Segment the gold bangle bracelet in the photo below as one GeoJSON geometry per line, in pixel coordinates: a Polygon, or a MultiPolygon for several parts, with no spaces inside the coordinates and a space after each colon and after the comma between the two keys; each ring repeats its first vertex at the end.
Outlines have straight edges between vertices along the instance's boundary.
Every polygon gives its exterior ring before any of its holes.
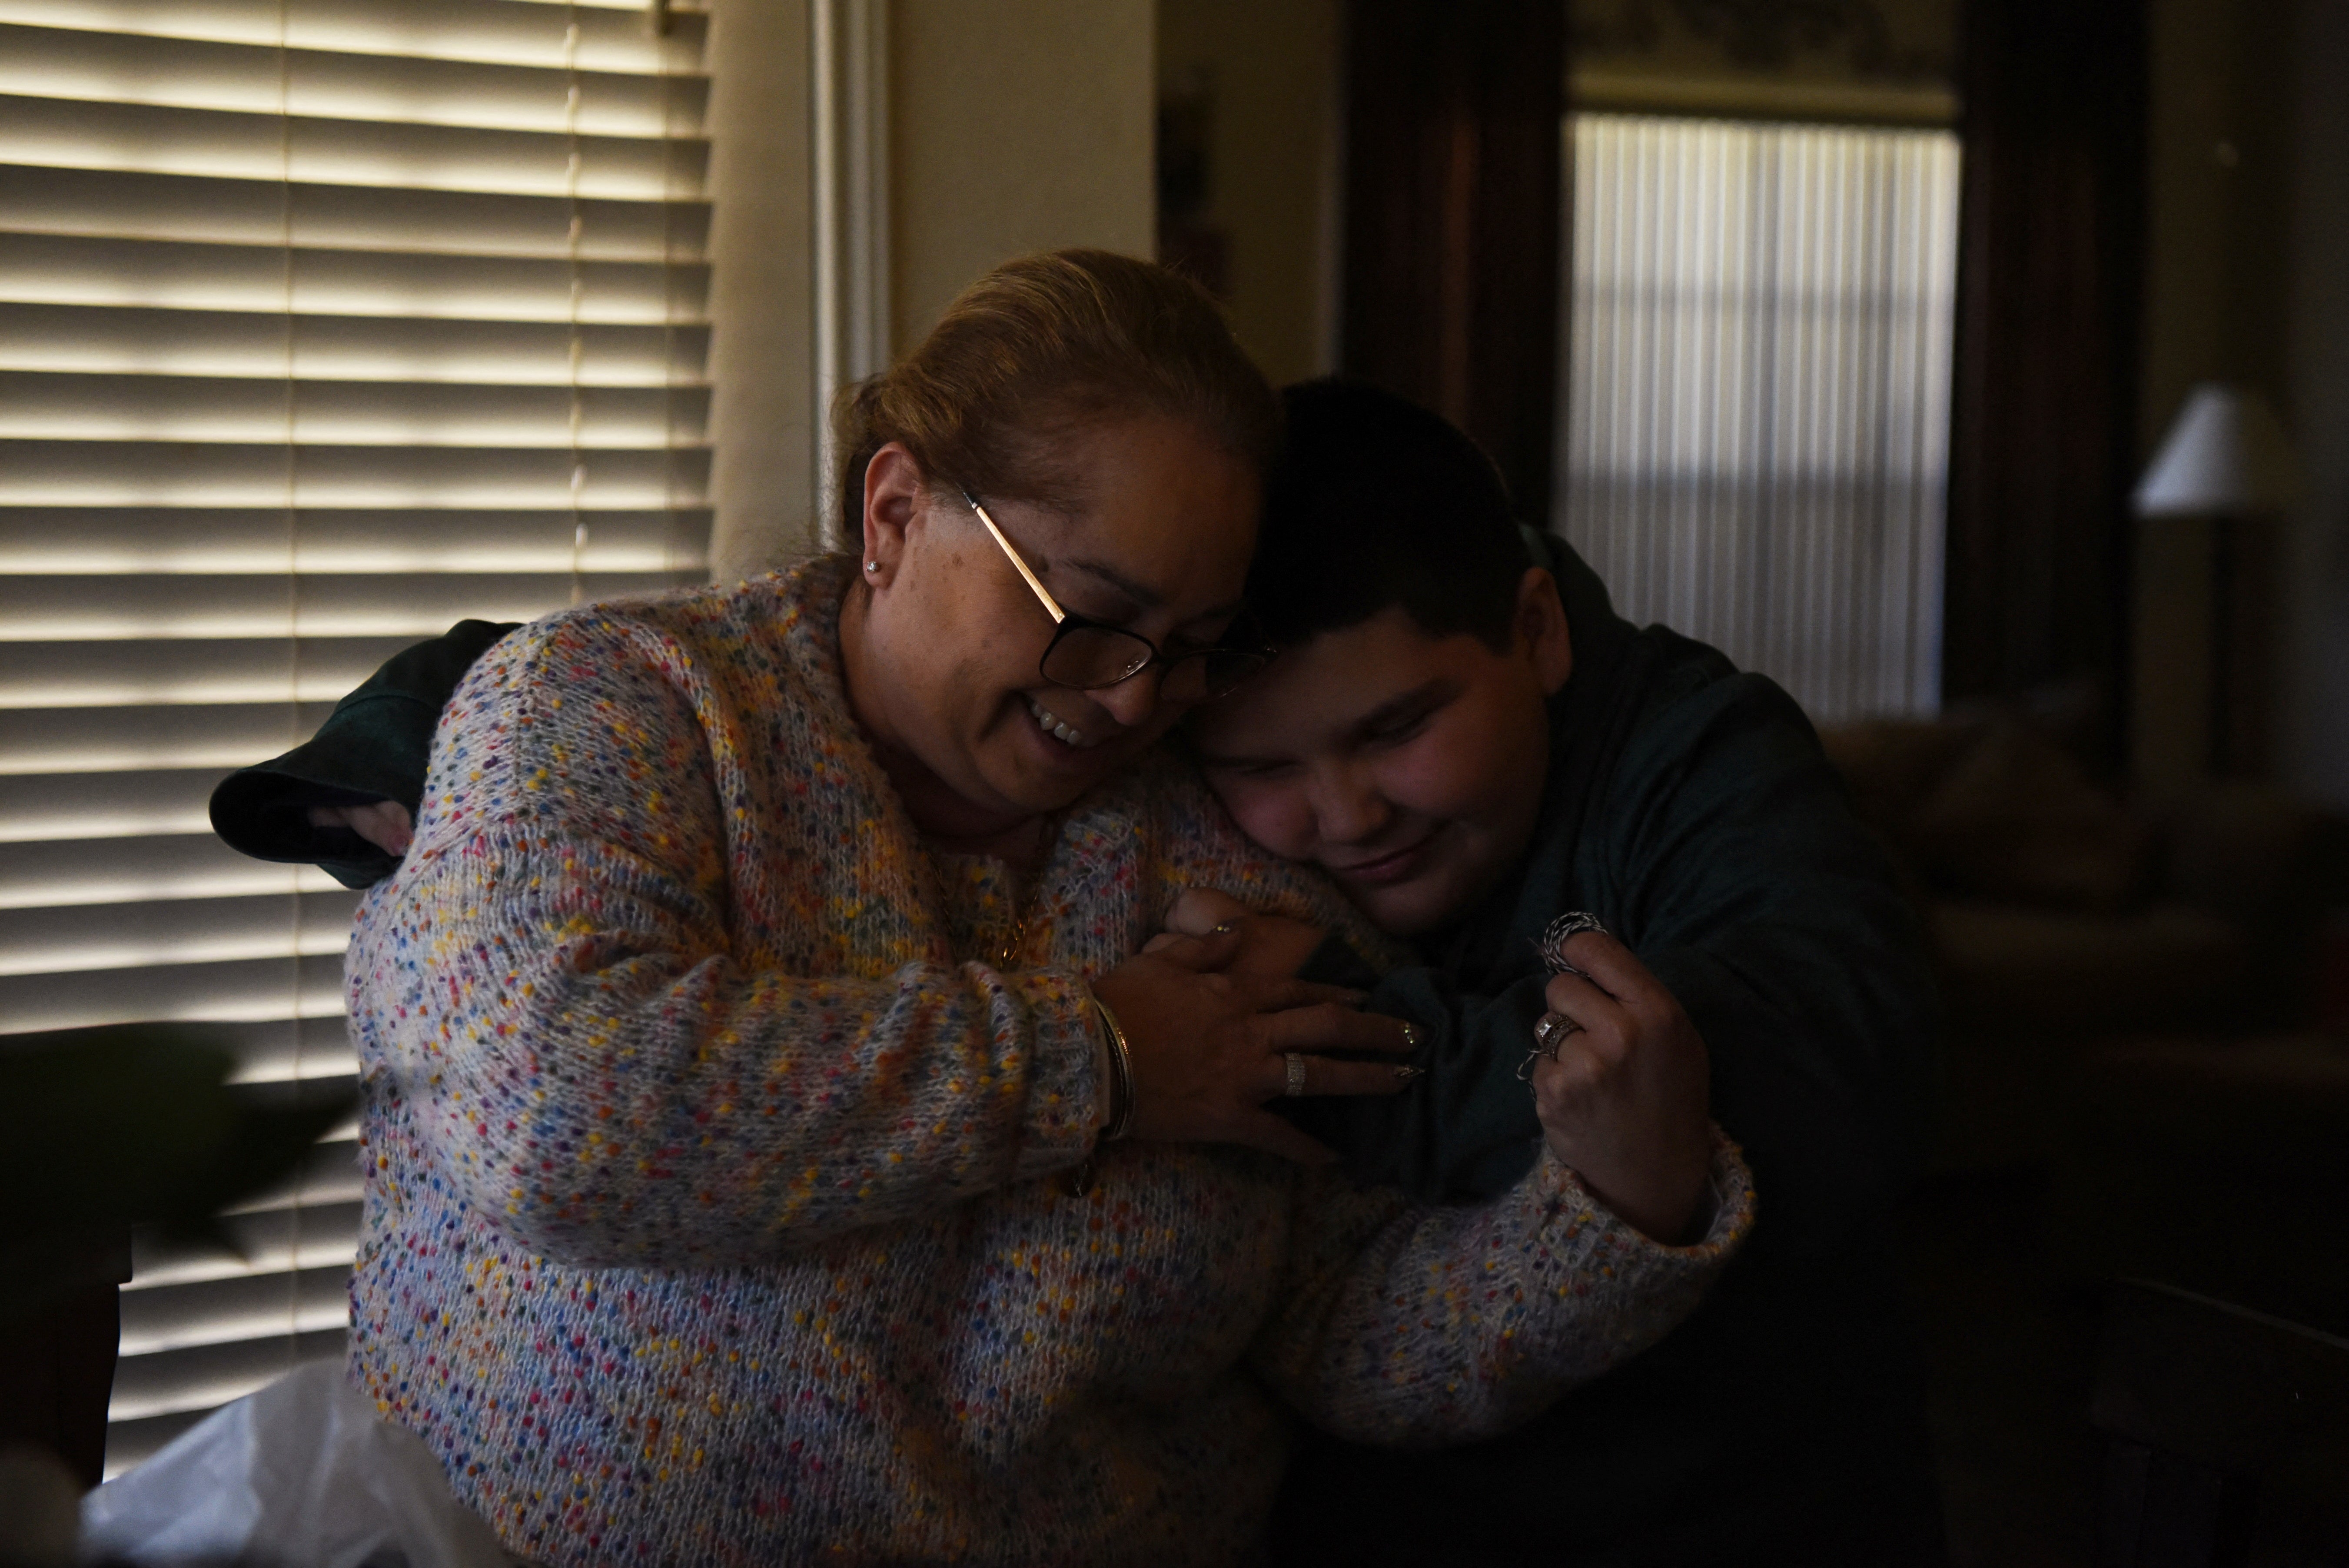
{"type": "Polygon", "coordinates": [[[1131,1133],[1134,1114],[1134,1098],[1130,1046],[1113,1012],[1095,995],[1092,1001],[1102,1023],[1108,1039],[1111,1071],[1110,1092],[1111,1113],[1100,1135],[1101,1143],[1123,1140],[1131,1133]]]}

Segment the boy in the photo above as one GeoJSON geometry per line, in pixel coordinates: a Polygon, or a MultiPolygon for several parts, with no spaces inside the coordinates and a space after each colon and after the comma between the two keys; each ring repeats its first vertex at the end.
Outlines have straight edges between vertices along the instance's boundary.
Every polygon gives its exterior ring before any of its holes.
{"type": "MultiPolygon", "coordinates": [[[[1249,601],[1281,654],[1261,677],[1195,717],[1189,733],[1207,778],[1242,828],[1269,850],[1321,865],[1382,928],[1413,940],[1425,962],[1378,976],[1340,948],[1268,920],[1250,963],[1359,985],[1430,1036],[1428,1079],[1395,1099],[1298,1101],[1295,1119],[1344,1153],[1357,1176],[1439,1199],[1471,1200],[1506,1186],[1532,1159],[1537,1122],[1519,1069],[1548,1001],[1533,939],[1561,911],[1595,912],[1677,1001],[1709,1048],[1715,1119],[1745,1147],[1764,1206],[1754,1243],[1704,1308],[1661,1346],[1516,1433],[1475,1448],[1403,1456],[1307,1439],[1292,1469],[1278,1522],[1278,1558],[1359,1562],[1898,1563],[1937,1560],[1939,1523],[1915,1367],[1881,1229],[1925,1145],[1937,1018],[1921,937],[1883,857],[1857,822],[1804,715],[1776,686],[1659,626],[1638,631],[1613,613],[1602,584],[1561,542],[1519,534],[1496,471],[1467,438],[1430,412],[1368,387],[1325,382],[1290,389],[1288,449],[1271,490],[1249,601]]],[[[1176,921],[1214,923],[1236,913],[1195,896],[1176,921]]]]}
{"type": "MultiPolygon", "coordinates": [[[[1791,699],[1697,643],[1617,618],[1600,584],[1564,544],[1519,532],[1495,470],[1465,437],[1426,410],[1370,388],[1324,381],[1289,389],[1289,450],[1272,484],[1250,598],[1280,655],[1259,679],[1194,720],[1198,759],[1239,824],[1268,849],[1322,865],[1381,926],[1416,944],[1424,963],[1380,976],[1319,933],[1195,894],[1174,912],[1179,931],[1242,921],[1246,965],[1357,985],[1425,1032],[1427,1077],[1403,1096],[1283,1107],[1347,1158],[1356,1175],[1439,1201],[1477,1198],[1516,1180],[1540,1135],[1523,1070],[1554,994],[1532,941],[1562,911],[1595,911],[1676,1004],[1665,1024],[1589,985],[1568,1012],[1592,1032],[1692,1026],[1711,1052],[1714,1117],[1748,1149],[1764,1208],[1754,1243],[1707,1306],[1663,1345],[1508,1438],[1470,1449],[1401,1455],[1306,1437],[1276,1522],[1280,1562],[1896,1563],[1935,1559],[1938,1522],[1911,1367],[1879,1228],[1922,1143],[1932,1032],[1932,995],[1914,923],[1791,699]]],[[[326,858],[354,886],[390,870],[399,821],[314,836],[305,806],[365,801],[388,756],[416,799],[434,714],[470,659],[502,629],[471,624],[392,662],[309,748],[224,784],[214,818],[233,844],[284,858],[326,858]]]]}

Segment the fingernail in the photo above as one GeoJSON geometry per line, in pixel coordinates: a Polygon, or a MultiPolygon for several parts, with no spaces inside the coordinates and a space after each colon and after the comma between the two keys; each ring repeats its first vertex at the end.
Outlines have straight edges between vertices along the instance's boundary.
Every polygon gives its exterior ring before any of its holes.
{"type": "Polygon", "coordinates": [[[1406,1083],[1417,1079],[1424,1075],[1424,1069],[1415,1065],[1407,1064],[1395,1067],[1392,1070],[1396,1078],[1406,1083]]]}

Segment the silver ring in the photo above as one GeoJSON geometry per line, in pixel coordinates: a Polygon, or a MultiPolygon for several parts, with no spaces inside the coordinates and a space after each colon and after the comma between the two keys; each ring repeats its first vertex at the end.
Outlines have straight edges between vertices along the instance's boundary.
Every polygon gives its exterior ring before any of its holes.
{"type": "Polygon", "coordinates": [[[1554,918],[1546,927],[1535,944],[1537,953],[1552,974],[1584,974],[1564,957],[1564,945],[1571,937],[1587,933],[1613,935],[1597,916],[1587,912],[1568,912],[1554,918]]]}
{"type": "Polygon", "coordinates": [[[1284,1053],[1286,1066],[1285,1096],[1290,1098],[1303,1097],[1306,1078],[1306,1057],[1299,1052],[1284,1053]]]}
{"type": "Polygon", "coordinates": [[[1573,1033],[1584,1026],[1568,1015],[1553,1011],[1546,1015],[1535,1024],[1533,1033],[1539,1053],[1549,1059],[1555,1060],[1557,1047],[1573,1033]]]}

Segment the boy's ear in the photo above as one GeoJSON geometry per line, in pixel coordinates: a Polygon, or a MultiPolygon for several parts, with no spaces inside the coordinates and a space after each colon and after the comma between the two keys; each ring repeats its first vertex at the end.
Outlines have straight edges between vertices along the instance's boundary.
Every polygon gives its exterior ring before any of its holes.
{"type": "Polygon", "coordinates": [[[1564,686],[1574,670],[1571,630],[1552,573],[1539,566],[1529,568],[1521,581],[1517,595],[1516,622],[1518,645],[1526,653],[1546,694],[1554,694],[1564,686]]]}

